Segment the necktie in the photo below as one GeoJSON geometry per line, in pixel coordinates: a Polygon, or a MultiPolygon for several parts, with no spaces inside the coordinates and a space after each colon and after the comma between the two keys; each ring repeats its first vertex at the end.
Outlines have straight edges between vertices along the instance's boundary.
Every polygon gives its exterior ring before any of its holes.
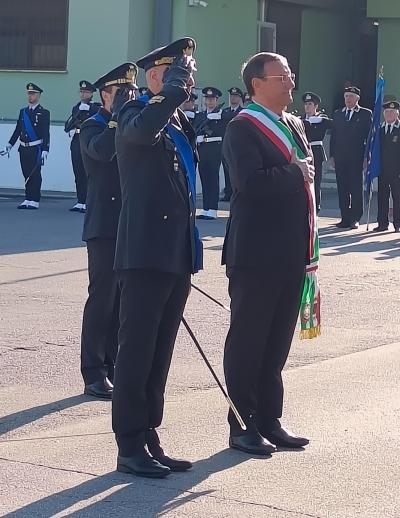
{"type": "Polygon", "coordinates": [[[349,109],[347,109],[346,112],[346,117],[345,115],[346,121],[350,121],[351,114],[351,110],[349,109]]]}

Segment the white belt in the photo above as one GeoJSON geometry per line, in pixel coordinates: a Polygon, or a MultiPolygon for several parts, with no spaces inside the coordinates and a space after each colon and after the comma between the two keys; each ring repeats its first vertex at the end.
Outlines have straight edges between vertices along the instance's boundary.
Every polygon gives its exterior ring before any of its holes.
{"type": "Polygon", "coordinates": [[[39,145],[43,143],[43,139],[38,140],[29,142],[20,142],[20,145],[24,147],[31,147],[39,145]]]}
{"type": "Polygon", "coordinates": [[[206,137],[202,135],[201,135],[196,138],[196,141],[199,145],[200,143],[217,142],[222,142],[222,137],[206,137]]]}
{"type": "Polygon", "coordinates": [[[316,146],[319,145],[323,146],[323,141],[315,141],[308,143],[312,146],[316,146]]]}

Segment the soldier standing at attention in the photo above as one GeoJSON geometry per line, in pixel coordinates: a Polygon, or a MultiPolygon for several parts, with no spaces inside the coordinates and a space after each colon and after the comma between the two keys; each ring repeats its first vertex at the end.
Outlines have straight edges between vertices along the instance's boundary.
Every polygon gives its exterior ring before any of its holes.
{"type": "Polygon", "coordinates": [[[195,93],[191,92],[190,97],[187,101],[183,103],[182,108],[182,109],[187,117],[193,126],[195,118],[196,117],[195,102],[198,98],[198,97],[195,93]]]}
{"type": "Polygon", "coordinates": [[[81,126],[84,121],[96,113],[101,105],[92,101],[93,95],[96,89],[89,81],[82,80],[79,84],[80,88],[80,101],[72,108],[72,112],[65,124],[64,129],[72,138],[70,147],[72,164],[75,180],[77,196],[77,203],[69,210],[73,212],[86,212],[87,179],[82,159],[80,143],[80,136],[81,126]]]}
{"type": "Polygon", "coordinates": [[[21,109],[15,129],[8,143],[1,154],[8,154],[18,139],[20,140],[19,153],[22,172],[25,179],[25,199],[17,208],[22,209],[34,210],[38,209],[41,195],[41,187],[42,181],[41,168],[48,156],[50,139],[50,112],[42,107],[39,103],[43,90],[38,86],[33,83],[29,83],[26,87],[28,96],[28,106],[21,109]]]}

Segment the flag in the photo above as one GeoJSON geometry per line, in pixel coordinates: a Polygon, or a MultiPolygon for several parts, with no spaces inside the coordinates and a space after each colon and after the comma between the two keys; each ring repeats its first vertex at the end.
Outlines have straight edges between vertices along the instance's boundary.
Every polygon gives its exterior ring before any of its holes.
{"type": "Polygon", "coordinates": [[[366,188],[366,192],[369,193],[374,179],[379,176],[381,167],[380,144],[380,134],[381,116],[383,100],[385,81],[383,75],[383,68],[379,75],[376,86],[376,94],[372,125],[369,134],[367,141],[365,154],[366,166],[366,175],[365,180],[366,188]]]}

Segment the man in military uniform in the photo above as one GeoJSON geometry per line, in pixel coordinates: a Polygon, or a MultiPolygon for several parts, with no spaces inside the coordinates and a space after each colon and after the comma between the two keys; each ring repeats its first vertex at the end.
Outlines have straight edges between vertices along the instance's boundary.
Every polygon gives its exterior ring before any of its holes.
{"type": "Polygon", "coordinates": [[[321,192],[322,170],[323,162],[327,160],[323,142],[327,132],[331,127],[332,120],[327,117],[327,115],[318,111],[321,101],[321,97],[313,92],[306,92],[302,97],[304,104],[305,113],[302,118],[305,128],[307,138],[313,152],[315,171],[314,187],[315,191],[317,213],[320,213],[321,197],[321,192]]]}
{"type": "Polygon", "coordinates": [[[388,211],[389,213],[389,199],[391,193],[393,201],[393,223],[395,232],[400,232],[400,122],[399,117],[400,103],[397,101],[391,101],[383,104],[383,109],[384,121],[380,130],[381,162],[380,174],[378,178],[378,226],[372,230],[379,232],[388,230],[389,224],[388,211]]]}
{"type": "Polygon", "coordinates": [[[119,311],[119,302],[120,296],[117,277],[113,269],[115,254],[117,231],[121,202],[119,177],[115,146],[116,120],[112,116],[112,110],[117,108],[114,102],[115,93],[119,89],[123,89],[122,101],[127,101],[136,87],[135,82],[138,68],[132,63],[125,63],[109,72],[97,80],[93,88],[99,88],[102,106],[96,114],[84,121],[81,126],[80,141],[83,162],[87,176],[87,204],[83,232],[83,240],[87,242],[89,285],[89,295],[84,309],[81,342],[81,371],[85,385],[84,393],[101,399],[111,399],[113,386],[114,368],[118,347],[119,311]]]}
{"type": "Polygon", "coordinates": [[[363,166],[366,142],[371,126],[372,114],[370,110],[359,105],[360,95],[360,89],[354,86],[346,87],[344,92],[345,108],[335,111],[333,116],[330,149],[330,153],[336,173],[337,186],[341,216],[341,220],[336,226],[343,229],[348,228],[357,229],[363,212],[363,166]]]}
{"type": "Polygon", "coordinates": [[[80,101],[72,108],[72,112],[65,124],[64,129],[72,138],[70,147],[72,164],[75,180],[77,196],[77,203],[69,210],[73,212],[86,212],[87,179],[82,159],[80,143],[80,132],[82,123],[87,119],[96,113],[101,105],[92,101],[93,95],[96,89],[89,81],[82,80],[79,84],[80,88],[80,101]]]}
{"type": "MultiPolygon", "coordinates": [[[[243,93],[241,89],[237,87],[233,87],[228,90],[229,96],[229,107],[222,109],[222,118],[225,123],[225,132],[228,123],[241,111],[243,104],[243,93]]],[[[230,201],[232,193],[232,189],[229,176],[228,167],[226,162],[223,158],[222,163],[224,171],[225,182],[224,195],[221,201],[230,201]]]]}
{"type": "Polygon", "coordinates": [[[247,93],[249,92],[245,92],[243,98],[243,106],[246,107],[252,102],[251,96],[247,93]]]}
{"type": "Polygon", "coordinates": [[[38,86],[33,83],[29,83],[26,87],[28,96],[28,106],[21,109],[15,129],[8,143],[1,154],[9,154],[11,149],[19,138],[20,142],[19,150],[22,173],[25,179],[25,199],[17,208],[22,209],[35,210],[39,208],[39,203],[41,195],[41,187],[42,181],[41,168],[48,156],[50,139],[50,112],[42,107],[39,103],[43,90],[38,86]]]}
{"type": "Polygon", "coordinates": [[[198,98],[198,97],[195,93],[191,92],[190,94],[190,98],[182,104],[182,109],[187,117],[193,126],[195,119],[196,115],[195,102],[198,98]]]}
{"type": "Polygon", "coordinates": [[[222,96],[222,92],[218,89],[214,87],[207,87],[201,90],[205,98],[206,110],[205,110],[196,115],[195,124],[199,154],[199,172],[202,186],[203,200],[203,210],[199,213],[198,218],[201,219],[213,220],[217,218],[217,214],[219,198],[219,173],[221,162],[221,155],[222,141],[224,133],[225,123],[222,118],[222,114],[221,105],[218,105],[218,99],[222,96]]]}
{"type": "Polygon", "coordinates": [[[195,225],[195,187],[196,165],[195,132],[182,111],[178,109],[189,97],[193,84],[195,41],[190,38],[182,38],[167,46],[156,49],[136,62],[146,72],[149,99],[126,102],[119,114],[116,136],[116,147],[122,194],[122,206],[118,230],[115,268],[118,274],[121,290],[119,345],[114,382],[112,418],[118,449],[117,470],[147,477],[164,477],[172,471],[183,471],[192,467],[190,462],[171,458],[162,449],[156,429],[162,422],[165,387],[176,337],[190,288],[190,275],[201,267],[201,245],[195,225]]]}

